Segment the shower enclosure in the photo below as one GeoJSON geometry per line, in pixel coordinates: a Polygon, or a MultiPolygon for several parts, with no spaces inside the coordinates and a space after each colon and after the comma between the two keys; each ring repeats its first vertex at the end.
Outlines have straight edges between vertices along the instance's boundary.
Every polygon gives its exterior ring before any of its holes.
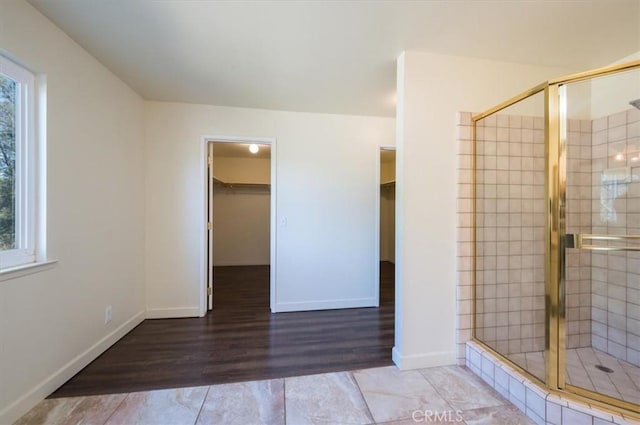
{"type": "Polygon", "coordinates": [[[640,413],[640,111],[635,106],[640,104],[640,62],[634,62],[546,82],[473,118],[474,220],[474,339],[549,389],[597,401],[613,408],[640,413]]]}

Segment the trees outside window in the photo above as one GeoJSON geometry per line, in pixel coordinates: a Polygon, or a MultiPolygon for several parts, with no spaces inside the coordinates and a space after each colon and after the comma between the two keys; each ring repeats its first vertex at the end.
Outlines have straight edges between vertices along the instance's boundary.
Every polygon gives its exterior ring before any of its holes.
{"type": "Polygon", "coordinates": [[[16,195],[15,173],[16,167],[16,133],[15,128],[16,82],[0,73],[0,251],[14,249],[16,248],[16,195]]]}

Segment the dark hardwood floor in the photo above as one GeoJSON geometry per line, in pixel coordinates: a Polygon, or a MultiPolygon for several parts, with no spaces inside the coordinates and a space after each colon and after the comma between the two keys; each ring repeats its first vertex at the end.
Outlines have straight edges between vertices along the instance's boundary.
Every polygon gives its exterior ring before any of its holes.
{"type": "Polygon", "coordinates": [[[146,320],[134,329],[52,394],[49,398],[115,393],[264,379],[391,365],[391,351],[394,339],[394,264],[381,262],[381,308],[366,308],[271,314],[269,308],[269,266],[233,267],[219,267],[215,269],[214,310],[202,318],[146,320]]]}

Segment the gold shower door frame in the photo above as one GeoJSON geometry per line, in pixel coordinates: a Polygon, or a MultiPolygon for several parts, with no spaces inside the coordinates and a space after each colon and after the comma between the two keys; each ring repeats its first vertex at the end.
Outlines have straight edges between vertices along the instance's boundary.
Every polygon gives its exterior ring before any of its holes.
{"type": "Polygon", "coordinates": [[[562,396],[576,399],[602,408],[622,412],[640,419],[640,405],[631,403],[599,393],[565,383],[566,371],[565,351],[566,345],[565,273],[566,227],[566,187],[567,179],[566,166],[567,162],[566,149],[567,145],[566,134],[567,117],[563,115],[567,110],[561,106],[561,97],[562,85],[640,68],[640,60],[567,76],[545,82],[494,107],[472,117],[472,168],[473,172],[472,193],[473,200],[472,207],[473,222],[472,243],[472,300],[472,339],[502,359],[515,369],[523,373],[531,380],[562,396]],[[480,340],[476,336],[476,201],[476,125],[478,121],[541,92],[545,94],[545,199],[546,203],[545,296],[545,367],[546,371],[545,382],[539,379],[480,340]]]}

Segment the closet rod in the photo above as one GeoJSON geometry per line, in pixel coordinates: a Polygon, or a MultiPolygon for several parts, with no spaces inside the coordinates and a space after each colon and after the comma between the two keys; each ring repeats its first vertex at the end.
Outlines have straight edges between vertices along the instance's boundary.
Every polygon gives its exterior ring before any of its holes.
{"type": "Polygon", "coordinates": [[[267,183],[237,183],[225,182],[214,176],[213,175],[213,180],[214,184],[227,188],[233,189],[234,188],[256,188],[254,189],[263,188],[268,189],[271,185],[267,183]]]}

